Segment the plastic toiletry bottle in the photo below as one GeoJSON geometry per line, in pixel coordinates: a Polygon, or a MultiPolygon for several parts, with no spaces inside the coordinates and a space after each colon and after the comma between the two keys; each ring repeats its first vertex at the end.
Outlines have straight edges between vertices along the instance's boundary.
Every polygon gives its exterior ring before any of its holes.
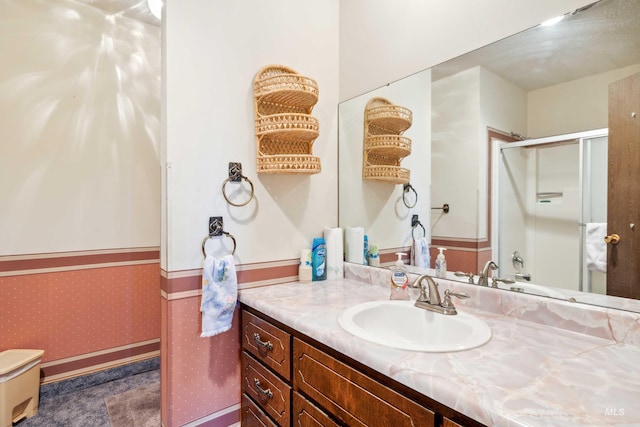
{"type": "Polygon", "coordinates": [[[375,244],[371,244],[370,246],[368,259],[369,263],[370,266],[375,267],[379,267],[380,265],[379,252],[378,246],[375,244]]]}
{"type": "Polygon", "coordinates": [[[435,265],[435,274],[437,278],[445,278],[447,270],[447,266],[445,257],[443,251],[447,250],[445,248],[439,247],[438,250],[440,251],[436,258],[435,265]]]}
{"type": "Polygon", "coordinates": [[[314,238],[312,248],[312,281],[317,281],[326,280],[327,275],[326,268],[326,246],[324,238],[314,238]]]}
{"type": "Polygon", "coordinates": [[[364,265],[368,265],[368,254],[369,250],[368,243],[368,237],[365,233],[364,237],[363,252],[363,263],[364,265]]]}
{"type": "Polygon", "coordinates": [[[391,274],[391,287],[390,300],[409,300],[408,284],[409,280],[407,271],[402,260],[402,256],[406,256],[406,253],[396,253],[398,258],[394,266],[390,266],[391,274]]]}
{"type": "Polygon", "coordinates": [[[312,270],[313,272],[312,266],[311,249],[303,249],[301,252],[299,268],[299,283],[310,283],[313,277],[312,270]]]}

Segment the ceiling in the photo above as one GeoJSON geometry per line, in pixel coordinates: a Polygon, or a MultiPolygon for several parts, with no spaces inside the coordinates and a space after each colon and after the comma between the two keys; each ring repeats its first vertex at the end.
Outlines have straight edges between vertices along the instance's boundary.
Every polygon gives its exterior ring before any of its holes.
{"type": "Polygon", "coordinates": [[[601,0],[601,1],[569,13],[555,26],[538,26],[436,66],[432,70],[432,77],[434,81],[478,65],[482,66],[503,77],[527,91],[549,86],[627,66],[640,63],[640,0],[601,0]]]}
{"type": "Polygon", "coordinates": [[[146,0],[75,0],[81,3],[87,4],[105,11],[111,14],[122,16],[156,26],[160,26],[160,20],[153,15],[150,11],[146,0]]]}

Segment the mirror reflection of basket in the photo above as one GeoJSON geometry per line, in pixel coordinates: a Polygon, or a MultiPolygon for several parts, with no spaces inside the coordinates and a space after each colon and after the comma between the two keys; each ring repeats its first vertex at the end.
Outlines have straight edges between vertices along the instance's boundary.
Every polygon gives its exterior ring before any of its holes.
{"type": "Polygon", "coordinates": [[[254,79],[255,118],[257,153],[257,173],[292,174],[315,174],[321,171],[320,158],[312,155],[312,144],[319,135],[319,121],[310,114],[318,99],[318,88],[315,80],[301,75],[289,68],[281,65],[269,65],[259,70],[254,79]]]}
{"type": "Polygon", "coordinates": [[[410,171],[400,166],[401,160],[411,154],[411,140],[401,135],[412,125],[412,112],[408,108],[395,105],[383,98],[376,97],[371,99],[367,104],[365,111],[363,154],[363,179],[398,184],[409,184],[410,171]]]}

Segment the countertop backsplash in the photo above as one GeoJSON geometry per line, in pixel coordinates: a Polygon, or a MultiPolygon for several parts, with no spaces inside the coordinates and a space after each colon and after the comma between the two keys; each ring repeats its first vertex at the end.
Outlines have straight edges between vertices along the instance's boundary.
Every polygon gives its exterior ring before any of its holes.
{"type": "MultiPolygon", "coordinates": [[[[441,294],[447,289],[465,292],[469,295],[469,299],[454,299],[455,306],[469,307],[499,315],[536,323],[569,331],[636,346],[640,346],[640,314],[621,310],[606,308],[545,297],[503,290],[444,279],[437,279],[441,294]]],[[[382,287],[390,287],[390,270],[349,263],[345,263],[345,278],[382,287]]],[[[409,274],[410,282],[415,281],[419,275],[409,274]]],[[[411,290],[412,299],[417,298],[417,290],[411,290]]]]}

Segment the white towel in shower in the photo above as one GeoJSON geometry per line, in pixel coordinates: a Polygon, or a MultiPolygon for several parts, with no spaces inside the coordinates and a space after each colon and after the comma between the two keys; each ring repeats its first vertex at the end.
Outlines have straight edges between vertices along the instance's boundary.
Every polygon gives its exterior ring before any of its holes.
{"type": "Polygon", "coordinates": [[[203,264],[201,311],[202,313],[202,330],[201,337],[209,337],[230,330],[237,299],[237,278],[233,255],[227,255],[219,259],[207,254],[203,264]]]}
{"type": "Polygon", "coordinates": [[[607,265],[607,246],[604,240],[607,230],[607,223],[586,223],[586,230],[585,249],[586,255],[586,266],[588,270],[606,273],[607,265]]]}

